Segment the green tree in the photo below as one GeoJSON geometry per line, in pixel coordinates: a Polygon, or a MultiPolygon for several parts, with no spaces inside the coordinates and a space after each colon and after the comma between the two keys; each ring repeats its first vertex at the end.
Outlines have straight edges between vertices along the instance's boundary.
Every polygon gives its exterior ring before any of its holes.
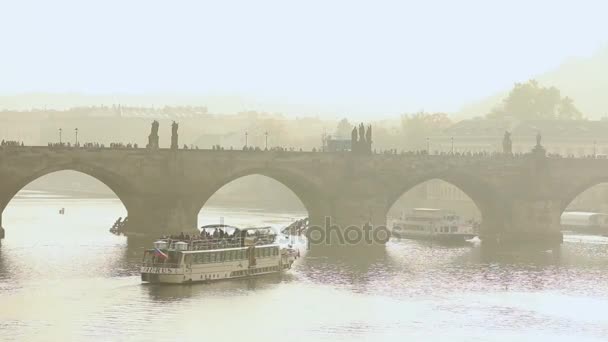
{"type": "Polygon", "coordinates": [[[345,118],[341,119],[338,124],[336,129],[335,134],[337,138],[345,139],[350,138],[353,127],[353,125],[345,118]]]}
{"type": "Polygon", "coordinates": [[[542,87],[536,80],[531,80],[525,83],[516,83],[514,87],[509,94],[503,101],[502,105],[494,109],[486,117],[495,118],[513,117],[521,120],[540,119],[544,119],[548,120],[555,119],[571,120],[578,119],[582,119],[582,115],[578,109],[574,106],[574,102],[571,98],[567,97],[562,98],[559,89],[552,87],[542,87]]]}
{"type": "Polygon", "coordinates": [[[558,105],[557,114],[557,118],[563,120],[578,120],[582,119],[582,114],[574,105],[574,101],[568,97],[563,97],[558,105]]]}

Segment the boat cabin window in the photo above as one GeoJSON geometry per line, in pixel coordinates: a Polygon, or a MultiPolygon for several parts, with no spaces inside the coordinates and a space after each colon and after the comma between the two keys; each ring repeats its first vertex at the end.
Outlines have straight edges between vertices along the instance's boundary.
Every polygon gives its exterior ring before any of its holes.
{"type": "Polygon", "coordinates": [[[255,249],[255,254],[256,258],[263,258],[270,257],[274,255],[278,255],[278,248],[276,247],[261,247],[255,249]]]}
{"type": "MultiPolygon", "coordinates": [[[[242,260],[246,258],[247,250],[228,250],[226,251],[206,252],[200,253],[190,254],[186,256],[185,262],[195,264],[220,263],[218,262],[229,261],[242,260]]],[[[267,254],[269,256],[273,253],[269,248],[267,252],[259,248],[256,253],[259,257],[263,257],[267,254]]],[[[275,255],[278,255],[278,249],[275,250],[275,255]]],[[[149,259],[145,259],[145,261],[149,259]]]]}

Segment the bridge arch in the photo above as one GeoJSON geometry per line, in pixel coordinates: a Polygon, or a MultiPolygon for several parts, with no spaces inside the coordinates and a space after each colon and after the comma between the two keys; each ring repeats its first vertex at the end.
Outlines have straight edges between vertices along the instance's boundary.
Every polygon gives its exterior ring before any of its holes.
{"type": "Polygon", "coordinates": [[[495,231],[499,231],[503,229],[504,221],[503,215],[505,211],[505,202],[502,201],[502,195],[490,185],[468,174],[451,170],[450,172],[431,173],[409,177],[397,183],[400,185],[392,188],[396,189],[391,191],[388,198],[386,212],[387,216],[391,208],[396,204],[400,197],[419,185],[423,184],[429,181],[438,180],[448,183],[452,185],[464,193],[474,204],[478,210],[481,217],[481,222],[480,235],[484,235],[491,230],[495,231]]]}
{"type": "Polygon", "coordinates": [[[7,190],[2,194],[2,198],[10,200],[22,189],[27,185],[37,179],[49,174],[61,171],[74,171],[82,173],[96,179],[101,182],[113,191],[120,200],[126,205],[128,201],[127,194],[132,190],[129,182],[110,170],[82,163],[71,163],[67,164],[61,164],[51,165],[46,167],[18,177],[7,186],[7,190]]]}
{"type": "Polygon", "coordinates": [[[251,168],[229,174],[216,180],[210,184],[204,186],[205,191],[201,195],[197,201],[195,212],[200,212],[212,196],[225,186],[236,180],[249,176],[256,175],[267,177],[279,183],[294,194],[300,201],[308,213],[310,220],[316,220],[317,218],[322,221],[322,215],[327,206],[324,206],[325,200],[322,196],[318,185],[308,179],[304,176],[292,171],[276,168],[251,168]]]}
{"type": "MultiPolygon", "coordinates": [[[[608,175],[605,176],[597,177],[585,180],[572,186],[570,189],[566,190],[559,204],[559,210],[560,214],[567,210],[574,202],[578,197],[588,195],[588,192],[597,187],[604,185],[606,185],[606,195],[605,199],[608,205],[608,175]]],[[[580,207],[580,204],[577,210],[583,210],[587,211],[593,208],[584,207],[580,207]]]]}
{"type": "Polygon", "coordinates": [[[0,200],[0,227],[2,223],[1,217],[4,210],[17,193],[33,181],[50,174],[62,171],[75,171],[91,177],[99,181],[109,188],[119,199],[128,212],[131,202],[128,195],[132,190],[131,184],[120,176],[109,170],[94,166],[82,163],[69,163],[67,164],[57,164],[44,167],[22,175],[5,179],[1,187],[0,200]]]}

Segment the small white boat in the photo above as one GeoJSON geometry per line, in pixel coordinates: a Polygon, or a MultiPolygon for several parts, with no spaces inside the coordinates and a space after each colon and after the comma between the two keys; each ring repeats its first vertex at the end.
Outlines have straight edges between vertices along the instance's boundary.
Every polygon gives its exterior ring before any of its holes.
{"type": "Polygon", "coordinates": [[[283,247],[275,243],[276,234],[268,227],[242,229],[225,225],[210,225],[202,227],[200,236],[184,236],[163,238],[154,243],[154,248],[146,250],[141,268],[141,278],[143,282],[158,283],[179,283],[206,282],[276,273],[292,268],[293,263],[300,255],[299,250],[289,247],[283,247]]]}
{"type": "Polygon", "coordinates": [[[430,240],[434,240],[446,242],[464,242],[473,238],[477,235],[475,232],[475,223],[471,222],[465,222],[457,215],[451,212],[445,210],[430,208],[415,208],[410,211],[402,214],[400,218],[396,219],[392,222],[392,235],[399,238],[430,240]]]}

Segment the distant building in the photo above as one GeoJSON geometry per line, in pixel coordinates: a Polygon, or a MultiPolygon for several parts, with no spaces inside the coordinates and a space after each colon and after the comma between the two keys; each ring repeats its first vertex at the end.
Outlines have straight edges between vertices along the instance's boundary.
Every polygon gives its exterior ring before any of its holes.
{"type": "MultiPolygon", "coordinates": [[[[565,157],[580,157],[598,155],[603,158],[608,154],[608,120],[593,121],[583,120],[531,120],[527,121],[505,120],[472,119],[458,122],[445,130],[440,134],[429,139],[431,153],[449,153],[453,148],[455,153],[476,152],[502,152],[502,141],[505,131],[511,132],[512,146],[513,153],[529,153],[536,143],[535,137],[539,130],[542,135],[542,144],[548,154],[558,154],[565,157]]],[[[467,196],[454,185],[444,182],[434,180],[424,184],[423,191],[418,193],[418,199],[424,199],[427,206],[433,204],[449,206],[461,206],[464,201],[472,204],[467,196]]],[[[588,211],[608,212],[608,183],[598,185],[585,191],[584,195],[578,197],[570,204],[569,209],[588,211]]],[[[471,212],[469,207],[466,212],[471,212]]]]}
{"type": "Polygon", "coordinates": [[[327,136],[324,140],[324,151],[329,152],[338,152],[351,151],[352,147],[352,142],[349,136],[349,139],[327,136]]]}
{"type": "Polygon", "coordinates": [[[548,153],[579,157],[597,154],[608,154],[608,120],[593,121],[583,120],[529,120],[525,121],[511,120],[473,119],[461,121],[449,127],[438,135],[429,138],[431,152],[450,152],[453,144],[455,152],[502,152],[502,139],[505,131],[510,131],[513,144],[513,153],[527,153],[534,147],[536,134],[540,131],[542,135],[542,144],[548,153]]]}

